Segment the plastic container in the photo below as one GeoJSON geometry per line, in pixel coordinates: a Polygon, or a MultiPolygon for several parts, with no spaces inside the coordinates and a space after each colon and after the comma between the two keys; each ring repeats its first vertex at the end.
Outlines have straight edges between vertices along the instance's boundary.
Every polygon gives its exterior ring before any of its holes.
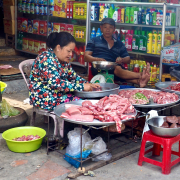
{"type": "Polygon", "coordinates": [[[160,32],[157,37],[157,45],[158,43],[157,48],[157,54],[160,55],[161,53],[161,42],[162,36],[160,32]]]}
{"type": "Polygon", "coordinates": [[[142,24],[146,24],[146,14],[144,9],[142,9],[142,24]]]}
{"type": "Polygon", "coordinates": [[[151,11],[149,14],[149,25],[153,25],[153,13],[151,11]]]}
{"type": "Polygon", "coordinates": [[[152,40],[153,38],[152,43],[152,54],[157,54],[157,34],[158,33],[154,32],[153,36],[152,40]]]}
{"type": "Polygon", "coordinates": [[[121,23],[124,23],[125,21],[124,22],[125,18],[125,9],[123,9],[125,8],[121,9],[121,23]]]}
{"type": "Polygon", "coordinates": [[[132,51],[133,51],[137,52],[139,49],[139,36],[137,35],[137,31],[136,29],[133,36],[132,45],[132,51]]]}
{"type": "Polygon", "coordinates": [[[95,36],[96,38],[96,32],[95,27],[93,27],[91,32],[91,36],[90,39],[94,38],[95,36]]]}
{"type": "Polygon", "coordinates": [[[99,21],[99,14],[100,6],[99,8],[98,4],[95,5],[94,14],[94,19],[95,21],[99,21]]]}
{"type": "Polygon", "coordinates": [[[91,9],[91,20],[94,21],[95,19],[95,4],[92,4],[91,9]]]}
{"type": "Polygon", "coordinates": [[[151,55],[152,51],[152,33],[148,33],[147,47],[147,53],[150,53],[151,55]]]}
{"type": "Polygon", "coordinates": [[[102,21],[104,12],[105,8],[104,10],[104,6],[101,5],[99,11],[99,21],[102,21]]]}
{"type": "Polygon", "coordinates": [[[142,24],[142,13],[141,8],[139,8],[138,15],[138,24],[142,24]]]}
{"type": "Polygon", "coordinates": [[[101,36],[102,32],[101,34],[101,31],[99,27],[96,33],[96,37],[99,36],[101,36]]]}
{"type": "Polygon", "coordinates": [[[147,41],[147,37],[145,37],[145,31],[142,31],[142,35],[139,36],[139,51],[144,53],[145,51],[146,53],[147,41]]]}
{"type": "Polygon", "coordinates": [[[42,143],[43,138],[46,134],[46,131],[44,129],[36,127],[28,126],[23,126],[25,127],[20,127],[9,129],[4,132],[3,132],[2,136],[6,141],[7,145],[9,149],[10,150],[14,152],[25,153],[34,151],[40,148],[40,147],[42,143]],[[28,141],[17,141],[11,140],[17,137],[22,137],[24,135],[39,135],[40,137],[39,139],[28,141]]]}
{"type": "Polygon", "coordinates": [[[150,9],[147,9],[146,16],[146,25],[149,25],[150,12],[150,9]]]}
{"type": "Polygon", "coordinates": [[[126,48],[128,51],[132,51],[132,34],[130,34],[130,30],[128,30],[128,31],[125,38],[125,44],[126,48]]]}
{"type": "Polygon", "coordinates": [[[108,18],[108,14],[109,8],[107,5],[106,7],[103,14],[103,18],[108,18]]]}
{"type": "Polygon", "coordinates": [[[156,25],[160,25],[160,12],[157,12],[156,15],[156,25]]]}
{"type": "Polygon", "coordinates": [[[135,8],[131,7],[130,10],[130,23],[133,24],[134,24],[134,14],[135,8]]]}
{"type": "Polygon", "coordinates": [[[120,31],[122,32],[121,35],[121,41],[125,46],[125,30],[120,31]]]}
{"type": "Polygon", "coordinates": [[[121,9],[119,7],[118,12],[118,17],[117,22],[120,23],[121,21],[121,9]]]}
{"type": "Polygon", "coordinates": [[[134,24],[138,24],[138,11],[135,10],[134,13],[134,24]]]}
{"type": "MultiPolygon", "coordinates": [[[[108,11],[108,18],[113,18],[114,10],[115,12],[114,8],[114,4],[111,4],[111,5],[108,11]]],[[[117,22],[117,21],[116,20],[116,22],[117,22]]]]}
{"type": "Polygon", "coordinates": [[[112,20],[113,18],[115,22],[118,22],[118,9],[116,8],[113,14],[112,20]]]}
{"type": "Polygon", "coordinates": [[[157,12],[153,12],[153,25],[157,25],[156,24],[157,17],[156,16],[157,12]]]}
{"type": "Polygon", "coordinates": [[[130,23],[130,7],[126,7],[125,19],[125,23],[130,23]]]}

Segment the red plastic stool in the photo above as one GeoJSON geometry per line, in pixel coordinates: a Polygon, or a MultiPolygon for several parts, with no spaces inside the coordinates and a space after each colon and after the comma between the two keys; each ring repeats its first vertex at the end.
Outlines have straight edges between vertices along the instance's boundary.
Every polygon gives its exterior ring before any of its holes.
{"type": "Polygon", "coordinates": [[[149,131],[144,133],[143,138],[141,145],[139,156],[138,165],[142,166],[142,162],[144,161],[154,165],[159,166],[162,168],[162,173],[165,174],[169,174],[171,170],[171,167],[180,162],[180,133],[178,136],[170,138],[166,138],[154,135],[151,131],[149,131]],[[150,152],[151,152],[151,150],[153,155],[157,155],[159,156],[161,151],[163,151],[163,153],[162,162],[157,161],[146,157],[144,155],[150,152]],[[154,146],[146,151],[145,150],[145,146],[147,141],[149,141],[154,142],[154,146]],[[171,149],[173,144],[179,141],[179,152],[173,151],[171,149]],[[171,154],[179,156],[177,159],[171,162],[171,154]],[[163,148],[160,146],[163,145],[163,148]]]}

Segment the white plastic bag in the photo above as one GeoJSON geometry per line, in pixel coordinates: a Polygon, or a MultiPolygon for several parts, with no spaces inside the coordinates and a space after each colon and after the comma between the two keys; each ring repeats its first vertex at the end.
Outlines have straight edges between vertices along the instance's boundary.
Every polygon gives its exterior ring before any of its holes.
{"type": "Polygon", "coordinates": [[[91,160],[96,161],[102,160],[106,161],[110,160],[112,156],[111,153],[108,153],[106,152],[100,155],[97,154],[99,154],[107,150],[106,145],[106,144],[102,139],[101,137],[97,137],[97,138],[93,140],[95,142],[91,150],[92,150],[92,154],[96,155],[99,155],[94,158],[91,160]]]}
{"type": "MultiPolygon", "coordinates": [[[[73,130],[68,132],[69,145],[68,145],[66,149],[66,153],[67,153],[72,156],[75,156],[80,153],[81,147],[80,149],[81,137],[81,130],[80,128],[76,128],[73,130]]],[[[86,133],[82,135],[82,151],[84,148],[85,143],[91,140],[91,138],[88,132],[86,132],[86,133]]],[[[85,129],[82,129],[82,133],[85,132],[85,129]]]]}

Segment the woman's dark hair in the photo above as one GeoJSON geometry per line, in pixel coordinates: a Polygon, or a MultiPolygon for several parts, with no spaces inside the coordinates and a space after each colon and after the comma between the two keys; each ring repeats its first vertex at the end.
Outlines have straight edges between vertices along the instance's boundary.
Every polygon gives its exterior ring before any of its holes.
{"type": "Polygon", "coordinates": [[[70,43],[71,43],[71,42],[76,44],[76,42],[74,38],[70,33],[66,32],[54,32],[50,34],[47,39],[46,43],[49,48],[56,49],[54,48],[58,45],[62,46],[60,47],[62,48],[70,43]]]}

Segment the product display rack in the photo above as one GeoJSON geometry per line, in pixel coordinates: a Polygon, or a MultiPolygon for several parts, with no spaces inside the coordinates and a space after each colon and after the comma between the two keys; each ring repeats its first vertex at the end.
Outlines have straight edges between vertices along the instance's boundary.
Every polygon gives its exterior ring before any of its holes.
{"type": "MultiPolygon", "coordinates": [[[[21,52],[30,54],[34,55],[38,55],[38,53],[34,52],[26,51],[18,48],[17,43],[18,45],[18,38],[17,36],[19,32],[23,32],[21,31],[19,31],[18,28],[17,21],[18,17],[23,18],[31,19],[33,20],[46,21],[47,23],[48,24],[48,22],[61,23],[71,24],[76,25],[81,25],[85,26],[86,24],[86,20],[80,19],[74,19],[59,17],[54,16],[50,16],[50,8],[49,0],[47,2],[47,15],[35,14],[20,12],[18,10],[18,0],[15,0],[15,22],[16,20],[15,27],[15,48],[16,50],[21,52]]],[[[46,42],[46,38],[48,37],[48,25],[47,26],[47,31],[46,35],[36,34],[25,32],[22,33],[27,36],[29,38],[33,40],[37,40],[46,42]]],[[[87,65],[87,63],[81,64],[80,63],[75,61],[76,62],[71,62],[72,65],[78,65],[76,66],[86,67],[87,65]]],[[[77,46],[84,46],[85,44],[85,43],[75,41],[77,42],[77,46]]]]}
{"type": "MultiPolygon", "coordinates": [[[[166,12],[167,8],[170,9],[175,9],[176,11],[176,26],[166,26],[165,23],[162,24],[164,25],[148,25],[140,24],[122,23],[116,23],[116,26],[121,26],[126,27],[124,26],[138,27],[142,27],[153,28],[157,29],[158,28],[162,30],[161,47],[162,48],[164,47],[165,33],[165,29],[174,29],[175,31],[175,37],[176,41],[178,39],[179,41],[179,12],[180,4],[159,3],[138,2],[125,2],[107,1],[93,1],[87,0],[87,15],[86,28],[87,26],[86,33],[86,41],[87,43],[89,39],[90,40],[91,25],[94,24],[99,24],[102,22],[98,21],[91,21],[90,17],[91,9],[92,4],[96,3],[107,4],[112,4],[120,6],[129,7],[144,7],[162,8],[163,10],[163,12],[166,12]]],[[[146,55],[144,56],[158,57],[160,58],[160,55],[154,54],[145,53],[130,51],[128,51],[129,54],[146,55]]],[[[159,78],[161,82],[162,70],[162,61],[160,60],[159,63],[160,71],[159,78]]],[[[166,14],[167,13],[163,13],[163,22],[167,22],[166,21],[166,14]]]]}

